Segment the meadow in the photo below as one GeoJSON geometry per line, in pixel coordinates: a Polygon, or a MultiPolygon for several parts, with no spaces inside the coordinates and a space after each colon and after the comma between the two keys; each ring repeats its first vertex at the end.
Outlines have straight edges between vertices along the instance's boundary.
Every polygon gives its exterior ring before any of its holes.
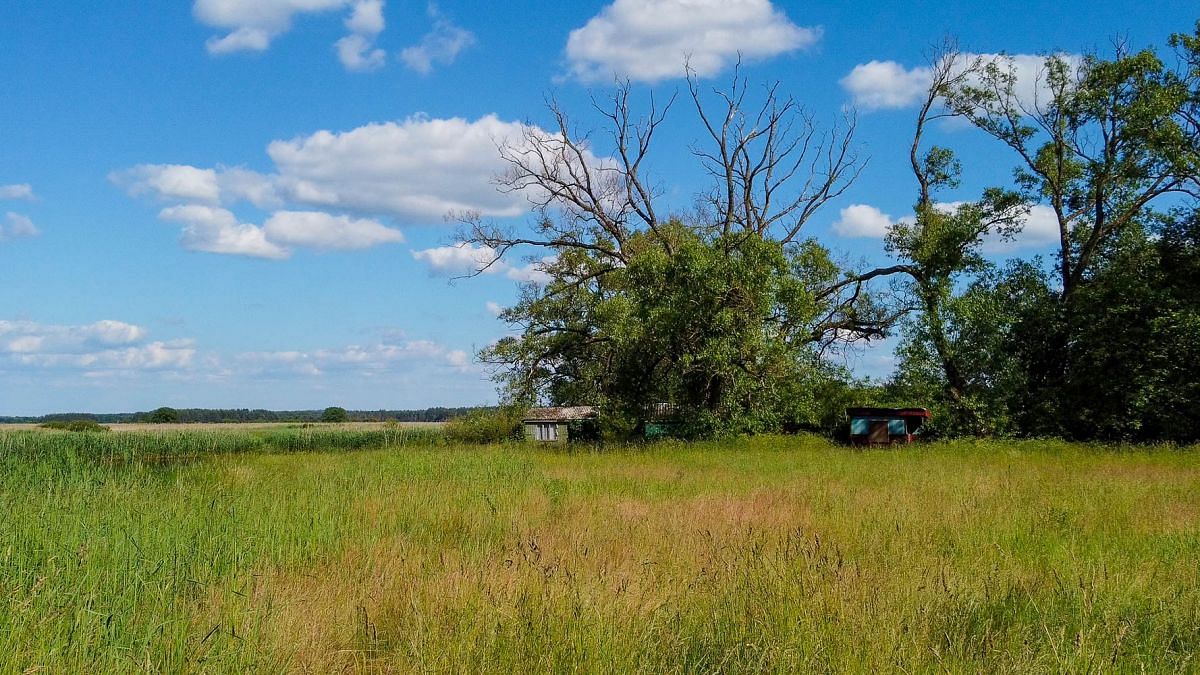
{"type": "Polygon", "coordinates": [[[1194,449],[1088,446],[1051,441],[935,443],[897,450],[852,450],[807,436],[614,448],[451,445],[434,428],[314,428],[87,433],[3,430],[0,439],[0,673],[65,672],[809,672],[813,671],[978,672],[1195,672],[1200,644],[1200,457],[1194,449]]]}

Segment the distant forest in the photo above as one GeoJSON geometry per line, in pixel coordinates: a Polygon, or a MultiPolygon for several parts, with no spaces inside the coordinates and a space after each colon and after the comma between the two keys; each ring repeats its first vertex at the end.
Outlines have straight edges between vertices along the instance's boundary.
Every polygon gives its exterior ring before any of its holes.
{"type": "MultiPolygon", "coordinates": [[[[178,423],[246,423],[279,422],[321,422],[323,410],[278,411],[261,409],[182,409],[176,409],[178,423]]],[[[442,422],[478,409],[477,407],[434,407],[418,410],[347,410],[348,421],[442,422]]],[[[100,414],[90,413],[58,413],[39,416],[0,416],[0,424],[29,423],[85,419],[107,424],[116,423],[135,423],[149,421],[153,411],[100,414]]]]}

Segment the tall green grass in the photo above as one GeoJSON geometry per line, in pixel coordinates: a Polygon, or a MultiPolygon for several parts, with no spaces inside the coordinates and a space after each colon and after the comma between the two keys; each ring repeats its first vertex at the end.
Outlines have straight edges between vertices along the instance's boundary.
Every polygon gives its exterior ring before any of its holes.
{"type": "Polygon", "coordinates": [[[369,450],[307,451],[288,432],[272,441],[200,440],[99,453],[56,440],[0,437],[0,672],[282,672],[332,672],[809,672],[814,671],[1087,672],[1194,671],[1200,643],[1200,460],[1193,450],[1085,447],[1061,443],[946,443],[901,450],[850,451],[812,438],[778,438],[594,452],[514,446],[464,447],[421,442],[369,450]],[[192,456],[186,463],[160,461],[165,456],[192,456]]]}
{"type": "Polygon", "coordinates": [[[260,453],[332,451],[429,446],[445,442],[442,431],[435,427],[396,425],[377,429],[362,429],[315,426],[245,430],[228,429],[212,430],[139,431],[101,433],[56,433],[41,431],[0,432],[0,462],[19,463],[34,461],[73,461],[138,462],[171,461],[205,456],[244,453],[260,453]]]}

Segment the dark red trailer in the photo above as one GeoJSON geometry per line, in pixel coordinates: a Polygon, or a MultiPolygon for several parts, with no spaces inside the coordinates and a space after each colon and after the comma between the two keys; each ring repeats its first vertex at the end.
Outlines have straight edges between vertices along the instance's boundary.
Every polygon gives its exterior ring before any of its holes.
{"type": "Polygon", "coordinates": [[[850,425],[850,433],[849,437],[851,444],[872,446],[910,443],[916,440],[922,426],[931,416],[930,411],[923,408],[873,408],[863,407],[846,409],[850,425]]]}

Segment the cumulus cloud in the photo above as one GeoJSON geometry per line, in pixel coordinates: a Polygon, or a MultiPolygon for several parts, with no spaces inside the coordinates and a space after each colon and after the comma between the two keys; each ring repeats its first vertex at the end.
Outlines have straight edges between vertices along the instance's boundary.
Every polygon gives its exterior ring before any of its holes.
{"type": "Polygon", "coordinates": [[[109,177],[113,182],[122,187],[132,196],[147,194],[155,195],[163,199],[178,200],[216,204],[220,201],[221,190],[216,171],[212,169],[202,169],[187,165],[165,164],[142,164],[123,171],[113,172],[109,177]]]}
{"type": "Polygon", "coordinates": [[[488,313],[494,316],[499,316],[504,310],[503,306],[493,301],[488,301],[485,303],[485,307],[488,313]]]}
{"type": "Polygon", "coordinates": [[[917,67],[909,69],[894,61],[879,61],[873,60],[865,64],[856,65],[852,71],[839,82],[850,93],[855,105],[868,110],[890,108],[902,108],[916,103],[926,92],[931,84],[932,70],[928,67],[917,67]]]}
{"type": "MultiPolygon", "coordinates": [[[[426,223],[443,220],[447,214],[468,212],[485,217],[515,217],[529,212],[533,195],[526,191],[497,191],[493,178],[509,168],[497,146],[519,147],[528,139],[549,136],[544,130],[488,115],[472,121],[461,118],[433,119],[418,115],[401,121],[374,123],[339,132],[324,130],[289,140],[275,140],[266,148],[275,170],[263,173],[242,167],[205,168],[176,164],[144,164],[110,174],[110,180],[133,196],[146,196],[168,204],[159,216],[186,225],[184,242],[190,249],[284,259],[292,246],[350,249],[403,241],[400,232],[374,221],[335,213],[378,215],[403,223],[426,223]],[[274,213],[270,229],[239,222],[231,209],[243,202],[274,213]],[[305,232],[297,231],[304,219],[305,232]]],[[[607,167],[612,162],[584,149],[584,161],[594,167],[607,167]]],[[[512,273],[515,277],[540,278],[535,269],[512,273]]]]}
{"type": "Polygon", "coordinates": [[[264,230],[252,224],[239,223],[235,215],[226,209],[193,204],[164,208],[158,215],[163,220],[177,222],[184,224],[181,241],[185,248],[196,251],[263,258],[277,260],[289,257],[291,251],[267,240],[264,230]]]}
{"type": "Polygon", "coordinates": [[[363,72],[378,69],[386,63],[386,52],[382,49],[374,47],[374,42],[379,33],[383,31],[385,24],[383,13],[383,0],[361,0],[354,5],[352,13],[345,21],[345,25],[351,33],[334,44],[340,61],[348,70],[363,72]]]}
{"type": "Polygon", "coordinates": [[[400,53],[400,58],[409,68],[423,75],[429,74],[435,64],[444,65],[452,64],[460,52],[474,44],[475,36],[471,32],[456,25],[440,13],[436,5],[431,3],[428,7],[428,12],[434,23],[432,29],[415,45],[403,49],[400,53]]]}
{"type": "Polygon", "coordinates": [[[295,350],[263,352],[244,352],[235,356],[234,361],[241,372],[250,372],[314,376],[332,372],[356,372],[362,374],[376,374],[394,370],[407,363],[439,363],[455,370],[466,370],[470,365],[469,353],[427,340],[408,340],[397,342],[382,342],[370,345],[353,345],[344,347],[303,351],[295,350]]]}
{"type": "Polygon", "coordinates": [[[340,39],[334,44],[340,61],[348,70],[363,72],[378,69],[386,63],[386,52],[378,48],[373,48],[371,39],[359,34],[352,34],[340,39]]]}
{"type": "Polygon", "coordinates": [[[835,233],[843,237],[852,238],[883,238],[892,224],[891,217],[875,207],[862,204],[856,204],[841,209],[839,219],[832,226],[835,233]]]}
{"type": "Polygon", "coordinates": [[[544,270],[556,261],[556,256],[547,256],[522,266],[513,265],[505,260],[496,260],[496,250],[490,247],[470,244],[456,244],[411,252],[414,258],[427,264],[433,276],[464,276],[477,273],[488,274],[502,274],[507,278],[520,282],[546,284],[552,277],[544,270]]]}
{"type": "Polygon", "coordinates": [[[739,58],[763,59],[813,46],[821,37],[821,29],[798,26],[768,0],[615,0],[580,28],[570,32],[566,48],[570,74],[583,81],[603,81],[619,76],[650,83],[683,76],[685,60],[699,76],[715,75],[739,58]]]}
{"type": "Polygon", "coordinates": [[[472,122],[461,118],[435,119],[412,117],[400,122],[373,123],[343,132],[320,131],[305,137],[270,143],[268,153],[278,168],[277,185],[291,201],[322,207],[336,207],[378,213],[387,213],[411,220],[441,219],[448,211],[477,211],[485,215],[512,216],[525,211],[526,203],[522,195],[498,193],[491,179],[506,168],[497,151],[497,144],[519,137],[525,126],[489,115],[472,122]]]}
{"type": "Polygon", "coordinates": [[[505,270],[505,276],[514,281],[544,285],[550,281],[552,277],[544,270],[558,259],[554,256],[547,256],[523,266],[508,266],[505,270]]]}
{"type": "MultiPolygon", "coordinates": [[[[345,131],[320,131],[288,140],[273,140],[266,150],[274,165],[274,172],[262,173],[239,167],[200,168],[184,165],[140,165],[110,175],[111,180],[134,196],[146,195],[170,202],[180,201],[228,207],[244,200],[260,208],[274,209],[288,205],[386,215],[408,223],[441,220],[450,212],[474,212],[484,216],[509,217],[525,214],[531,206],[526,193],[498,191],[492,180],[508,168],[497,149],[499,145],[520,146],[527,133],[536,136],[547,132],[488,114],[477,119],[412,117],[399,121],[372,123],[345,131]]],[[[606,161],[587,152],[586,161],[601,167],[606,161]]]]}
{"type": "Polygon", "coordinates": [[[33,237],[39,235],[40,231],[29,217],[15,212],[6,212],[4,222],[0,223],[0,241],[12,239],[33,237]]]}
{"type": "Polygon", "coordinates": [[[405,240],[401,232],[369,219],[358,219],[310,211],[278,211],[272,214],[262,226],[240,223],[232,212],[223,208],[192,204],[164,208],[159,215],[160,219],[184,224],[181,240],[185,248],[198,251],[255,257],[278,260],[288,258],[295,248],[309,248],[317,250],[357,250],[388,243],[400,243],[405,240]]]}
{"type": "Polygon", "coordinates": [[[31,184],[9,184],[7,185],[0,185],[0,200],[27,200],[31,201],[36,199],[31,184]]]}
{"type": "Polygon", "coordinates": [[[1058,221],[1053,209],[1044,205],[1034,205],[1027,215],[1020,231],[1010,240],[1005,240],[998,236],[991,234],[985,237],[982,247],[985,252],[997,254],[1007,254],[1022,250],[1039,249],[1059,245],[1060,237],[1058,221]]]}
{"type": "Polygon", "coordinates": [[[0,367],[67,368],[97,370],[158,370],[189,367],[196,352],[191,340],[145,342],[147,331],[142,327],[115,320],[104,320],[84,325],[57,325],[26,321],[0,321],[0,367]]]}
{"type": "Polygon", "coordinates": [[[383,0],[361,0],[353,6],[352,14],[345,20],[345,27],[354,34],[376,35],[382,32],[386,26],[383,13],[384,4],[383,0]]]}
{"type": "MultiPolygon", "coordinates": [[[[873,60],[867,63],[857,65],[839,82],[850,95],[854,104],[865,110],[905,108],[916,104],[923,99],[931,83],[933,71],[929,66],[907,67],[897,62],[873,60]]],[[[1022,54],[1009,55],[964,53],[959,60],[964,67],[972,62],[995,63],[1003,68],[1011,67],[1016,76],[1014,92],[1023,105],[1030,106],[1047,97],[1044,80],[1045,57],[1040,55],[1022,54]]],[[[1060,54],[1074,68],[1083,61],[1078,55],[1060,54]]]]}
{"type": "MultiPolygon", "coordinates": [[[[980,247],[984,252],[1001,255],[1014,253],[1023,250],[1041,249],[1056,244],[1059,240],[1058,222],[1052,208],[1038,204],[1031,207],[1022,224],[1021,230],[1010,239],[1006,239],[995,233],[985,235],[980,247]]],[[[859,204],[842,209],[839,220],[834,223],[833,229],[836,234],[848,238],[868,238],[883,239],[895,223],[914,223],[914,217],[910,215],[893,221],[889,215],[872,206],[859,204]]],[[[946,213],[952,213],[967,202],[955,201],[936,203],[935,208],[946,213]]]]}
{"type": "Polygon", "coordinates": [[[264,223],[263,230],[265,236],[271,243],[288,247],[304,247],[322,250],[357,250],[388,243],[402,243],[404,238],[401,232],[369,219],[356,219],[345,216],[335,216],[323,212],[305,211],[280,211],[275,213],[264,223]]]}
{"type": "Polygon", "coordinates": [[[335,48],[342,63],[349,70],[370,70],[380,67],[386,60],[385,51],[373,47],[374,39],[384,30],[383,0],[215,0],[195,0],[192,13],[198,21],[208,26],[229,30],[225,35],[209,37],[206,47],[210,54],[220,55],[243,51],[266,51],[276,37],[290,30],[294,18],[300,15],[324,13],[349,8],[351,12],[343,22],[350,33],[335,44],[335,48]]]}
{"type": "Polygon", "coordinates": [[[439,276],[463,276],[480,272],[495,273],[505,270],[506,263],[496,260],[496,250],[490,247],[470,244],[459,244],[455,245],[438,247],[411,252],[414,258],[427,264],[432,274],[439,276]]]}

